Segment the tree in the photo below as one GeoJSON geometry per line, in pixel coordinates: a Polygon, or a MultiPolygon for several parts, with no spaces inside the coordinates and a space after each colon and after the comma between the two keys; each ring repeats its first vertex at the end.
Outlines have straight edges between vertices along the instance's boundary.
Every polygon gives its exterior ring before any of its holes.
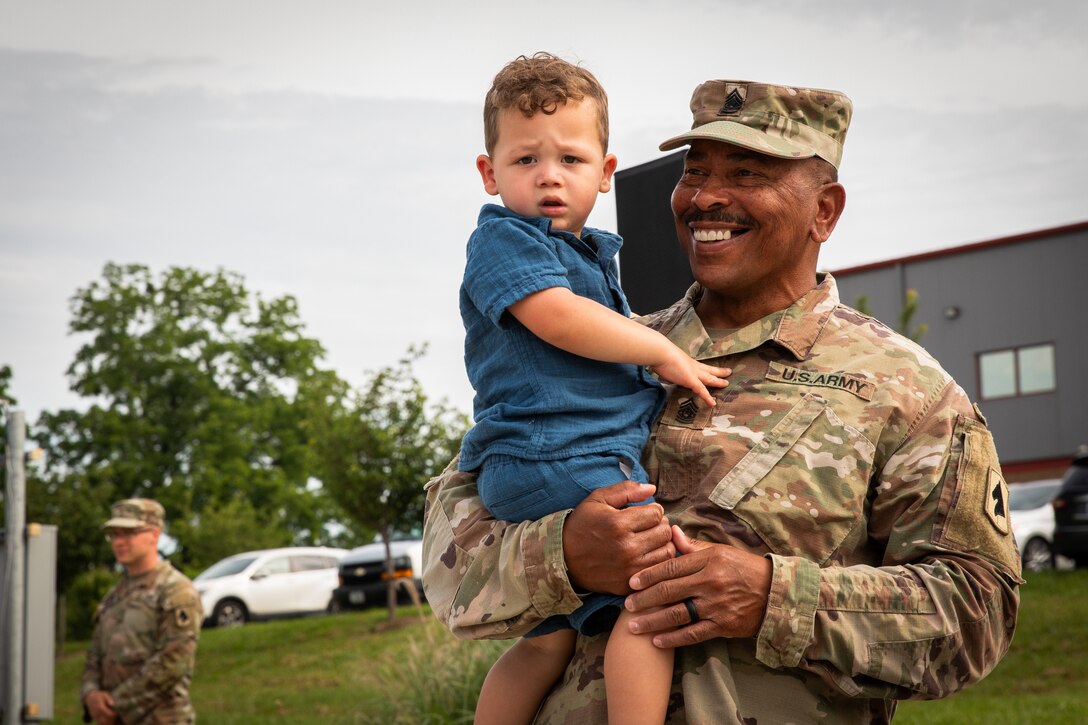
{"type": "MultiPolygon", "coordinates": [[[[191,559],[198,562],[214,562],[243,551],[282,547],[292,544],[290,533],[275,524],[268,513],[259,511],[240,495],[224,503],[207,507],[201,512],[199,526],[193,527],[186,532],[185,546],[191,559]]],[[[185,572],[194,577],[204,565],[185,572]]]]}
{"type": "Polygon", "coordinates": [[[6,492],[6,465],[4,464],[7,441],[7,411],[16,407],[17,402],[9,391],[13,374],[9,365],[0,365],[0,492],[6,492]]]}
{"type": "Polygon", "coordinates": [[[409,349],[407,356],[396,364],[373,373],[359,390],[341,390],[341,397],[329,401],[321,416],[315,416],[314,440],[322,458],[323,484],[344,510],[359,526],[379,532],[386,545],[387,570],[389,574],[388,603],[390,620],[394,617],[396,597],[390,544],[397,533],[418,529],[421,525],[424,500],[423,484],[439,472],[455,454],[468,425],[468,417],[443,403],[430,404],[412,370],[412,363],[424,353],[423,349],[409,349]]]}
{"type": "Polygon", "coordinates": [[[7,405],[14,406],[16,402],[10,394],[8,390],[12,377],[12,371],[9,365],[0,365],[0,405],[7,405]]]}
{"type": "Polygon", "coordinates": [[[9,392],[9,388],[12,377],[12,371],[9,365],[0,365],[0,494],[3,498],[0,502],[0,512],[5,518],[0,520],[6,521],[6,502],[8,494],[7,487],[7,470],[6,449],[8,438],[8,410],[16,407],[16,402],[9,392]]]}
{"type": "Polygon", "coordinates": [[[917,311],[918,291],[911,288],[906,290],[905,297],[899,320],[900,324],[898,329],[900,332],[918,343],[928,330],[928,325],[921,323],[911,331],[912,320],[917,311]]]}
{"type": "MultiPolygon", "coordinates": [[[[36,425],[34,437],[46,451],[43,493],[69,526],[67,502],[74,495],[99,523],[109,500],[146,495],[158,499],[166,508],[170,533],[180,541],[176,558],[188,569],[204,567],[217,552],[197,545],[202,516],[229,526],[222,514],[243,499],[271,540],[322,544],[329,536],[324,524],[338,512],[319,487],[311,486],[314,463],[302,420],[310,391],[328,389],[337,376],[317,367],[324,351],[317,341],[306,336],[294,298],[285,296],[267,301],[247,290],[240,276],[220,270],[211,274],[175,266],[156,276],[146,266],[106,264],[102,278],[77,291],[71,300],[71,333],[88,336],[67,371],[72,389],[89,400],[87,409],[43,413],[36,425]]],[[[62,550],[60,556],[81,571],[103,562],[103,550],[97,552],[62,550]]]]}
{"type": "MultiPolygon", "coordinates": [[[[6,465],[4,465],[7,440],[7,410],[15,407],[16,401],[9,391],[12,375],[12,371],[9,365],[0,365],[0,484],[6,484],[6,465]]],[[[0,490],[6,491],[6,487],[0,486],[0,490]]]]}

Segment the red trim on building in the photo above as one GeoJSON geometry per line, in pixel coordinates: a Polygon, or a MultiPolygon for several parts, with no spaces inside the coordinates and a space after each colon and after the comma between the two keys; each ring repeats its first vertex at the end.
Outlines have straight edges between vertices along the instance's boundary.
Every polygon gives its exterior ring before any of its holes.
{"type": "Polygon", "coordinates": [[[831,271],[832,275],[837,277],[923,260],[953,255],[973,251],[1056,236],[1084,231],[1088,231],[1088,221],[1072,224],[974,243],[877,262],[860,265],[831,271]]]}
{"type": "Polygon", "coordinates": [[[1025,482],[1053,478],[1061,478],[1072,463],[1072,458],[1068,457],[1045,459],[1002,464],[1002,474],[1008,483],[1025,482]]]}

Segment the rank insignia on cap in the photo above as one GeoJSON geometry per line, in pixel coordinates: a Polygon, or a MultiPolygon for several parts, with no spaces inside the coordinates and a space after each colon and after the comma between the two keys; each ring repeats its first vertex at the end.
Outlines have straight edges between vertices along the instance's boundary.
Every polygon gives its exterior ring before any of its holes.
{"type": "Polygon", "coordinates": [[[1004,534],[1009,534],[1008,497],[1008,491],[1007,486],[1001,474],[995,468],[989,468],[987,487],[988,494],[985,499],[986,511],[991,522],[997,530],[1004,534]]]}
{"type": "Polygon", "coordinates": [[[729,84],[727,87],[727,92],[725,100],[717,115],[722,116],[736,115],[742,109],[746,94],[747,86],[738,84],[729,84]]]}

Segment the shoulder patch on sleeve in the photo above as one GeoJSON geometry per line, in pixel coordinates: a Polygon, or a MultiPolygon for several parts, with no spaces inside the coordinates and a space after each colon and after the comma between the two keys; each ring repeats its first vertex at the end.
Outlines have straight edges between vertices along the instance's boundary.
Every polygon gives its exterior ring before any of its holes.
{"type": "Polygon", "coordinates": [[[162,610],[168,622],[182,630],[198,631],[203,615],[203,611],[199,595],[194,586],[186,578],[179,577],[166,584],[160,601],[162,610]]]}
{"type": "Polygon", "coordinates": [[[171,585],[162,601],[162,607],[167,620],[180,630],[191,631],[198,631],[203,614],[200,598],[194,587],[187,581],[181,581],[171,585]]]}
{"type": "Polygon", "coordinates": [[[949,468],[941,498],[940,524],[934,532],[934,543],[958,551],[978,553],[1020,576],[1020,557],[1011,533],[1008,505],[1008,487],[1000,472],[998,459],[990,431],[980,422],[961,417],[957,423],[950,452],[949,468]]]}
{"type": "Polygon", "coordinates": [[[987,483],[989,494],[986,499],[986,512],[991,522],[997,530],[1003,534],[1008,534],[1010,529],[1008,502],[1008,487],[999,471],[992,467],[988,470],[987,483]]]}

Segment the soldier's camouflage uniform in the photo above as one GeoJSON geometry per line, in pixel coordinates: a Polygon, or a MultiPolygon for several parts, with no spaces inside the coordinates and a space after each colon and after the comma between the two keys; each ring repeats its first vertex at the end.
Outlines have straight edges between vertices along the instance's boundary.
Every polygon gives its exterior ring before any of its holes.
{"type": "MultiPolygon", "coordinates": [[[[693,310],[698,284],[673,307],[644,319],[698,359],[733,369],[728,388],[714,392],[720,402],[713,410],[675,386],[644,457],[665,513],[691,536],[768,556],[774,566],[768,606],[758,637],[714,640],[678,649],[667,723],[865,723],[890,721],[897,699],[943,697],[985,677],[1008,649],[1017,618],[1020,564],[1008,521],[1007,492],[987,424],[963,391],[922,348],[869,317],[840,304],[832,276],[819,275],[819,285],[789,307],[714,342],[693,310]]],[[[580,601],[567,580],[560,536],[567,511],[517,525],[492,520],[475,496],[472,475],[451,468],[428,485],[425,533],[425,587],[434,611],[460,638],[509,638],[525,633],[546,616],[575,609],[580,601]]],[[[538,723],[605,723],[606,717],[602,664],[606,637],[581,638],[563,680],[542,706],[538,723]]]]}
{"type": "Polygon", "coordinates": [[[189,695],[200,625],[203,615],[199,596],[189,579],[167,562],[161,560],[152,570],[136,576],[126,575],[104,599],[96,611],[94,635],[87,654],[80,692],[81,701],[90,691],[103,690],[112,695],[119,722],[128,725],[168,723],[193,723],[195,719],[189,695]]]}

